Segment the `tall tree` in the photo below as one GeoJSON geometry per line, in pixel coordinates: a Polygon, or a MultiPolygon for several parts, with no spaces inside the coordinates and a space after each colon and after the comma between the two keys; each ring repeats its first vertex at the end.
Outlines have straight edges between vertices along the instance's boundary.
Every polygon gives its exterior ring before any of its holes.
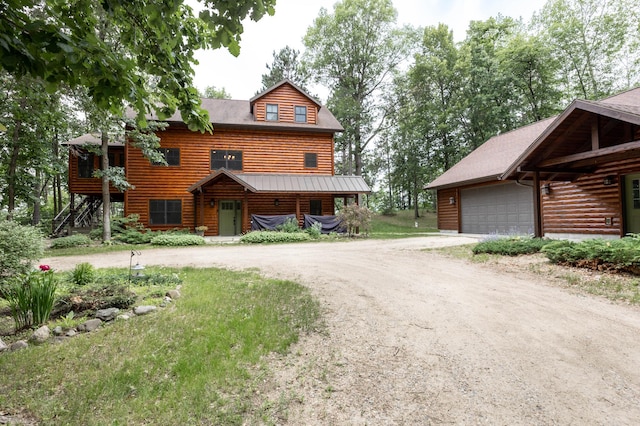
{"type": "Polygon", "coordinates": [[[336,138],[340,161],[339,169],[344,173],[362,175],[364,166],[363,161],[364,151],[381,129],[386,115],[383,106],[379,101],[379,95],[384,85],[389,81],[392,72],[407,56],[412,45],[409,41],[413,31],[396,28],[397,14],[390,0],[344,0],[335,4],[332,15],[323,7],[304,37],[305,50],[305,61],[309,64],[308,69],[313,70],[315,80],[326,85],[330,90],[328,105],[346,130],[336,138]]]}
{"type": "Polygon", "coordinates": [[[227,92],[225,88],[223,87],[219,89],[215,86],[207,86],[204,91],[200,95],[205,98],[216,99],[230,99],[231,95],[227,92]]]}
{"type": "Polygon", "coordinates": [[[165,1],[145,0],[132,2],[113,0],[78,2],[63,2],[55,0],[8,0],[0,3],[0,66],[15,76],[29,75],[42,78],[52,91],[64,84],[87,88],[92,99],[100,108],[119,114],[124,100],[137,111],[139,123],[144,126],[146,114],[150,108],[156,108],[161,118],[169,116],[178,108],[191,129],[206,130],[211,128],[206,112],[200,106],[198,94],[192,83],[194,54],[197,49],[226,47],[236,56],[239,52],[240,35],[243,30],[242,20],[248,17],[256,21],[266,14],[274,14],[275,0],[232,0],[228,1],[202,0],[204,8],[196,18],[192,9],[181,0],[165,1]],[[117,47],[109,40],[102,39],[96,30],[105,21],[109,22],[118,41],[117,47]],[[148,84],[149,78],[153,79],[153,84],[148,84]]]}
{"type": "Polygon", "coordinates": [[[564,85],[563,90],[569,101],[575,98],[598,99],[639,83],[637,67],[640,57],[638,42],[640,0],[549,0],[540,13],[534,17],[533,24],[552,51],[560,66],[559,71],[564,85]]]}
{"type": "Polygon", "coordinates": [[[310,79],[309,73],[300,60],[300,52],[288,46],[284,46],[279,52],[273,51],[273,60],[272,64],[265,64],[268,72],[262,75],[262,87],[259,92],[261,92],[271,87],[285,79],[289,80],[307,92],[310,79]]]}

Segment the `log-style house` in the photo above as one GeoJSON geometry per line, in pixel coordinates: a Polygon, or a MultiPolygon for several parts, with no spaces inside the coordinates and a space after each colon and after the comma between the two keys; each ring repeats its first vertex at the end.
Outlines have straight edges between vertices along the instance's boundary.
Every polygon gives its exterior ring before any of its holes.
{"type": "MultiPolygon", "coordinates": [[[[134,187],[121,193],[113,189],[112,197],[124,201],[124,214],[138,214],[143,225],[154,230],[207,227],[206,235],[237,235],[251,230],[252,215],[271,216],[295,214],[301,226],[305,215],[323,216],[335,214],[335,199],[345,202],[371,190],[360,176],[336,176],[334,166],[334,134],[344,130],[329,110],[290,81],[286,80],[248,100],[202,99],[202,107],[208,111],[214,130],[212,134],[189,131],[178,112],[166,120],[169,126],[158,134],[167,165],[153,164],[130,144],[115,145],[109,149],[111,164],[123,165],[128,182],[134,187]]],[[[86,153],[77,156],[79,148],[77,143],[69,162],[69,187],[72,194],[93,197],[100,194],[100,181],[90,175],[89,168],[98,166],[98,159],[86,153]]]]}
{"type": "Polygon", "coordinates": [[[627,234],[640,232],[640,87],[600,101],[575,100],[560,115],[493,137],[427,186],[437,192],[438,228],[443,231],[485,234],[530,234],[555,238],[580,239],[600,237],[617,238],[627,234]]]}

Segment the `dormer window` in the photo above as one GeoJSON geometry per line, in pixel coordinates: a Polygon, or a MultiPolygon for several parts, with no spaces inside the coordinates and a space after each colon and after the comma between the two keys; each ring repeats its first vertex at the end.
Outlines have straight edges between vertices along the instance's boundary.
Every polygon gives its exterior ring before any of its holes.
{"type": "Polygon", "coordinates": [[[306,123],[307,121],[307,107],[305,106],[295,106],[295,122],[300,123],[306,123]]]}
{"type": "Polygon", "coordinates": [[[269,121],[278,121],[278,105],[276,104],[267,104],[266,107],[266,120],[269,121]]]}

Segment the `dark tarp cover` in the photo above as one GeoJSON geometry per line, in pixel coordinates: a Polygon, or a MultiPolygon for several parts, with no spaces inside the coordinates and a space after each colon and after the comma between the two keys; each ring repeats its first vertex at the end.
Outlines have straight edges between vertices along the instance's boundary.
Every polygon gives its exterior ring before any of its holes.
{"type": "Polygon", "coordinates": [[[310,215],[304,214],[304,229],[310,227],[317,222],[321,223],[322,227],[321,233],[328,234],[332,232],[341,233],[347,232],[341,220],[336,216],[325,215],[325,216],[310,215]]]}
{"type": "Polygon", "coordinates": [[[295,214],[283,215],[259,215],[251,214],[251,231],[260,230],[276,230],[276,227],[283,224],[288,219],[294,219],[297,223],[297,218],[295,214]]]}

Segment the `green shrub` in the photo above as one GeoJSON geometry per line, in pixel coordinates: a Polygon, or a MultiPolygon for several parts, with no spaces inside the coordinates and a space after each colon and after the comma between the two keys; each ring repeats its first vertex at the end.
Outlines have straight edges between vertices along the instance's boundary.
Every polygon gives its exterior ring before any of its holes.
{"type": "Polygon", "coordinates": [[[483,253],[513,256],[536,253],[543,247],[551,242],[551,240],[538,238],[524,237],[517,236],[515,237],[508,237],[488,239],[477,244],[472,250],[474,254],[479,254],[483,253]]]}
{"type": "Polygon", "coordinates": [[[254,231],[244,235],[240,238],[240,242],[245,243],[272,243],[295,242],[307,241],[311,238],[308,233],[302,232],[291,233],[287,232],[261,231],[254,231]]]}
{"type": "Polygon", "coordinates": [[[305,231],[312,239],[316,239],[320,238],[322,231],[322,224],[319,222],[314,222],[311,227],[306,228],[305,231]]]}
{"type": "Polygon", "coordinates": [[[287,218],[283,224],[276,226],[276,230],[280,232],[289,233],[296,233],[301,231],[299,227],[297,219],[291,218],[287,218]]]}
{"type": "Polygon", "coordinates": [[[41,258],[44,248],[44,242],[43,237],[39,230],[31,226],[23,226],[12,221],[0,220],[0,297],[2,297],[7,284],[7,279],[13,276],[26,273],[32,268],[35,261],[41,258]]]}
{"type": "Polygon", "coordinates": [[[204,238],[200,236],[189,234],[183,234],[162,234],[154,236],[151,240],[151,245],[170,246],[184,246],[203,245],[206,243],[204,238]]]}
{"type": "Polygon", "coordinates": [[[82,246],[87,246],[91,245],[91,239],[87,235],[81,234],[77,234],[69,236],[57,238],[52,241],[51,246],[52,249],[59,249],[75,247],[82,246]]]}
{"type": "Polygon", "coordinates": [[[41,271],[28,273],[17,279],[9,289],[7,294],[7,298],[13,319],[17,330],[33,325],[31,324],[40,325],[48,321],[52,309],[55,301],[55,291],[57,286],[55,276],[52,270],[46,265],[41,265],[41,271]]]}
{"type": "Polygon", "coordinates": [[[94,241],[98,241],[102,239],[103,235],[103,230],[101,226],[100,227],[93,229],[89,232],[89,238],[94,241]]]}
{"type": "Polygon", "coordinates": [[[613,268],[627,270],[631,268],[637,269],[640,264],[640,238],[636,235],[629,235],[629,236],[616,240],[595,239],[587,240],[577,243],[565,241],[551,244],[545,247],[543,251],[552,263],[565,263],[571,265],[583,265],[593,267],[602,264],[610,264],[613,268]]]}
{"type": "Polygon", "coordinates": [[[122,242],[122,243],[135,245],[140,244],[149,244],[156,233],[149,231],[142,231],[134,229],[128,229],[123,232],[115,235],[113,237],[114,240],[122,242]]]}
{"type": "Polygon", "coordinates": [[[74,269],[71,273],[71,278],[74,284],[78,286],[83,286],[89,284],[94,281],[95,277],[95,271],[93,266],[89,263],[83,262],[84,263],[77,264],[74,269]]]}
{"type": "Polygon", "coordinates": [[[354,235],[358,229],[363,234],[368,234],[371,228],[371,224],[373,213],[366,207],[355,204],[351,204],[343,207],[338,215],[339,220],[343,222],[350,236],[354,235]]]}

